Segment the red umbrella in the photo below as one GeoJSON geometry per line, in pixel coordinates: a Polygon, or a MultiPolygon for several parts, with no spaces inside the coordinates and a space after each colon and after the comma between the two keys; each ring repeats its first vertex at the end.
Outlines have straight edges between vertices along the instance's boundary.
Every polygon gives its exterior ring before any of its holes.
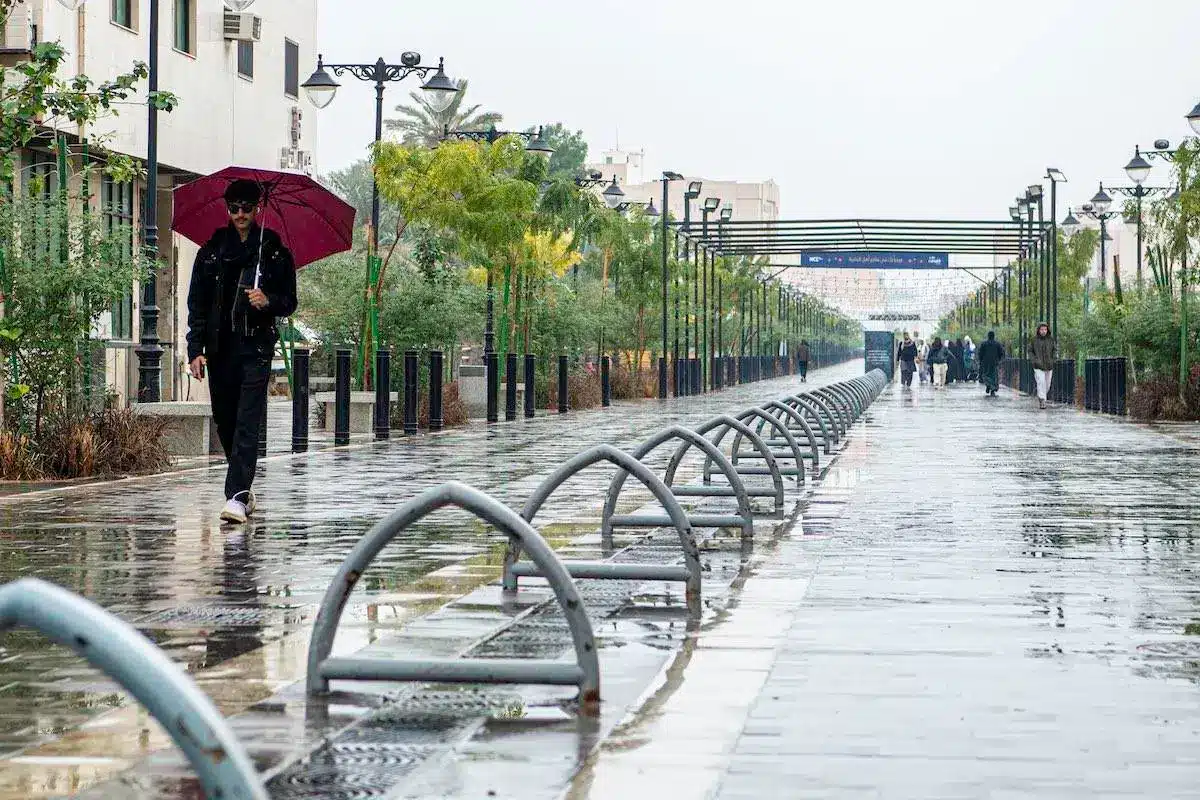
{"type": "Polygon", "coordinates": [[[297,268],[352,247],[355,209],[307,175],[297,172],[232,166],[178,187],[174,191],[174,217],[172,229],[197,244],[205,244],[217,228],[226,226],[230,221],[223,193],[233,180],[248,179],[257,182],[263,190],[263,202],[258,224],[277,232],[291,252],[297,268]]]}

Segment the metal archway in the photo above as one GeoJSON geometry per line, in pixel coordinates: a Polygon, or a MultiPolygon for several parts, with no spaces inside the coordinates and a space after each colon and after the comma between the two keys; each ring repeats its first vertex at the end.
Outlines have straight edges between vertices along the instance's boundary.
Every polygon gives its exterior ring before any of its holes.
{"type": "MultiPolygon", "coordinates": [[[[675,527],[684,557],[684,565],[654,565],[580,561],[565,562],[564,566],[572,576],[583,578],[661,580],[686,582],[686,597],[690,606],[697,609],[701,593],[701,568],[698,548],[687,516],[669,487],[646,466],[626,452],[609,445],[597,445],[576,455],[561,465],[536,488],[523,507],[521,517],[531,524],[537,512],[554,491],[573,475],[599,462],[607,461],[637,478],[649,489],[663,507],[665,514],[663,524],[675,527]]],[[[521,551],[520,544],[510,540],[505,556],[503,585],[506,590],[516,590],[518,577],[538,575],[537,571],[518,563],[521,551]]]]}
{"type": "Polygon", "coordinates": [[[307,692],[313,694],[328,692],[330,680],[352,680],[517,683],[579,686],[581,707],[592,708],[599,700],[600,675],[594,635],[581,598],[564,564],[531,524],[502,503],[476,489],[457,482],[449,482],[424,491],[378,522],[361,538],[343,562],[320,604],[310,642],[307,666],[307,692]],[[330,657],[338,624],[353,588],[379,552],[401,532],[434,511],[450,505],[469,512],[507,533],[510,542],[518,541],[545,576],[567,620],[576,657],[574,663],[555,660],[523,659],[397,659],[330,657]]]}
{"type": "MultiPolygon", "coordinates": [[[[709,420],[694,429],[696,433],[703,435],[720,428],[720,433],[713,442],[714,446],[719,446],[725,435],[730,429],[737,430],[748,438],[756,450],[763,455],[765,470],[761,474],[771,475],[772,483],[771,495],[763,494],[755,487],[746,487],[749,496],[774,496],[774,505],[773,516],[783,516],[785,495],[782,475],[770,448],[757,433],[744,423],[728,415],[721,415],[709,420]]],[[[671,458],[666,471],[666,480],[672,481],[681,461],[690,446],[685,442],[671,458]]],[[[711,473],[706,469],[703,475],[703,480],[706,485],[711,482],[711,473]]],[[[743,471],[739,474],[749,474],[743,471]]]]}
{"type": "MultiPolygon", "coordinates": [[[[632,457],[640,460],[666,442],[680,438],[686,445],[698,447],[714,460],[729,482],[728,492],[721,491],[724,487],[707,487],[703,495],[693,492],[686,496],[734,496],[738,506],[738,515],[689,514],[688,518],[693,527],[740,527],[744,538],[753,536],[753,516],[746,488],[733,465],[715,445],[702,435],[680,426],[673,426],[660,432],[642,443],[631,452],[632,457]]],[[[602,535],[612,536],[614,527],[659,527],[658,517],[642,522],[643,517],[638,515],[617,515],[615,511],[619,496],[629,474],[619,468],[609,485],[602,517],[602,535]]],[[[676,496],[682,496],[672,484],[674,477],[673,471],[664,481],[676,496]]]]}
{"type": "Polygon", "coordinates": [[[32,628],[71,650],[129,691],[156,719],[187,758],[209,797],[233,800],[270,800],[250,759],[218,710],[181,668],[138,631],[89,600],[37,578],[25,578],[0,587],[0,631],[19,626],[32,628]]]}

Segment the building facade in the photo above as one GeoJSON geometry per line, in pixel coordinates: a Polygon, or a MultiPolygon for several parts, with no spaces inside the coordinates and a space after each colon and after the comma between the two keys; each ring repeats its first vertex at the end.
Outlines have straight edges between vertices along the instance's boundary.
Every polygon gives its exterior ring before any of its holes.
{"type": "MultiPolygon", "coordinates": [[[[256,0],[241,13],[233,13],[219,0],[89,0],[72,12],[59,0],[20,0],[4,29],[0,57],[13,64],[38,41],[58,41],[68,53],[63,78],[84,74],[98,84],[130,70],[135,61],[148,61],[150,2],[160,3],[159,88],[178,97],[176,110],[159,114],[159,178],[157,187],[160,269],[157,276],[163,399],[207,399],[206,385],[192,381],[186,370],[186,295],[197,245],[171,232],[173,188],[229,165],[297,169],[312,173],[316,141],[315,118],[299,87],[316,66],[317,0],[256,0]]],[[[104,357],[109,388],[125,402],[136,397],[141,286],[132,286],[126,300],[100,321],[96,333],[106,344],[104,357]]],[[[73,141],[73,167],[82,170],[77,144],[84,139],[101,143],[109,150],[145,160],[147,149],[146,85],[142,83],[135,99],[85,132],[70,124],[60,129],[73,141]]],[[[106,218],[142,230],[146,182],[128,184],[116,183],[90,168],[91,207],[106,218]]],[[[57,169],[49,146],[55,134],[49,132],[17,156],[18,187],[36,175],[55,182],[57,169]]]]}

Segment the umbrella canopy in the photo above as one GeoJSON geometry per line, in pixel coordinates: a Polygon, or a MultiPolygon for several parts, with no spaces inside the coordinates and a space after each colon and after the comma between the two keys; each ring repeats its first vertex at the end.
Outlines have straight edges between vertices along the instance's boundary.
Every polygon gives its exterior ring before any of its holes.
{"type": "Polygon", "coordinates": [[[174,191],[174,217],[172,229],[197,244],[205,244],[217,229],[230,222],[223,194],[230,183],[241,178],[256,181],[263,190],[263,202],[258,224],[277,232],[292,254],[297,268],[352,247],[355,208],[303,173],[232,166],[178,187],[174,191]]]}

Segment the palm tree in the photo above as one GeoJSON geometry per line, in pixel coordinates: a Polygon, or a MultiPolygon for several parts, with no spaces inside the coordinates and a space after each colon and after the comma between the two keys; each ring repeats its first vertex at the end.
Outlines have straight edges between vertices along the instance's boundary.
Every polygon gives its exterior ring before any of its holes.
{"type": "Polygon", "coordinates": [[[458,80],[459,90],[449,107],[443,111],[436,111],[425,98],[415,92],[409,93],[413,103],[398,105],[395,109],[401,116],[395,119],[386,119],[385,126],[387,130],[401,133],[401,144],[411,147],[416,146],[430,148],[436,147],[447,129],[451,131],[464,130],[485,130],[500,123],[503,116],[498,112],[480,111],[481,103],[464,108],[464,100],[469,81],[458,80]]]}

